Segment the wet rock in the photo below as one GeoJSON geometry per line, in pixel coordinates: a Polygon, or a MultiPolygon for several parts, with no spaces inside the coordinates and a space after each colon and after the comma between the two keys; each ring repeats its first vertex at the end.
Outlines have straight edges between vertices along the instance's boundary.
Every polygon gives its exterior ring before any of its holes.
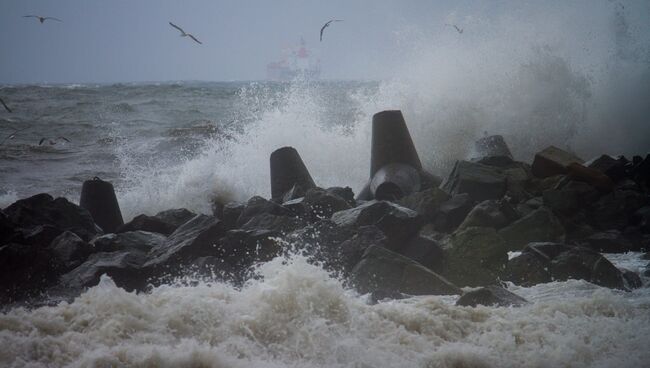
{"type": "Polygon", "coordinates": [[[466,193],[475,201],[482,201],[488,199],[499,199],[506,193],[506,177],[500,169],[494,167],[466,161],[458,161],[451,173],[442,185],[441,188],[452,195],[466,193]]]}
{"type": "Polygon", "coordinates": [[[570,179],[587,183],[595,188],[602,193],[607,193],[612,191],[614,187],[614,183],[608,176],[597,170],[589,168],[575,162],[567,165],[567,175],[570,179]]]}
{"type": "Polygon", "coordinates": [[[347,276],[352,270],[356,264],[360,262],[365,251],[371,246],[387,247],[389,242],[385,235],[375,226],[363,226],[359,228],[355,234],[348,239],[335,246],[330,248],[326,251],[328,255],[325,262],[328,268],[333,270],[342,272],[342,274],[347,276]]]}
{"type": "MultiPolygon", "coordinates": [[[[290,210],[274,202],[265,199],[257,196],[249,199],[242,211],[237,221],[237,226],[240,227],[249,221],[254,217],[261,214],[269,214],[279,216],[292,216],[293,214],[290,210]]],[[[224,207],[224,217],[225,215],[225,209],[224,207]]]]}
{"type": "Polygon", "coordinates": [[[598,252],[613,253],[622,253],[630,251],[636,251],[640,250],[640,242],[635,242],[627,238],[619,230],[611,230],[603,232],[595,233],[581,241],[580,245],[598,252]]]}
{"type": "Polygon", "coordinates": [[[331,217],[333,213],[352,208],[345,198],[340,197],[332,192],[319,188],[312,188],[307,191],[304,197],[303,204],[309,217],[313,220],[327,219],[331,217]]]}
{"type": "Polygon", "coordinates": [[[520,217],[516,210],[506,201],[502,200],[487,200],[480,203],[473,208],[459,227],[458,231],[470,227],[491,227],[497,229],[503,228],[520,217]]]}
{"type": "Polygon", "coordinates": [[[282,203],[282,206],[286,208],[292,212],[295,215],[299,217],[304,217],[307,211],[306,206],[304,202],[305,198],[304,197],[300,197],[300,198],[293,199],[289,201],[282,203]]]}
{"type": "Polygon", "coordinates": [[[413,295],[440,295],[461,294],[460,290],[444,278],[414,261],[384,248],[376,246],[371,246],[364,253],[362,259],[354,268],[352,272],[352,281],[359,292],[363,294],[381,290],[385,292],[413,295]]]}
{"type": "Polygon", "coordinates": [[[279,233],[286,234],[301,228],[308,224],[301,218],[274,215],[267,213],[262,213],[252,217],[248,222],[240,226],[241,229],[248,230],[264,230],[275,231],[279,233]]]}
{"type": "Polygon", "coordinates": [[[331,219],[337,226],[344,227],[357,227],[369,225],[375,225],[392,241],[402,241],[408,239],[417,233],[421,225],[421,219],[415,211],[408,209],[387,201],[380,201],[374,200],[365,203],[355,208],[337,212],[332,215],[331,219]]]}
{"type": "Polygon", "coordinates": [[[642,207],[649,204],[649,197],[636,191],[626,190],[616,190],[604,196],[594,203],[589,213],[591,222],[599,229],[604,230],[616,229],[621,230],[625,228],[629,222],[633,222],[633,214],[642,207]]]}
{"type": "Polygon", "coordinates": [[[44,247],[48,246],[53,240],[64,231],[55,226],[49,225],[39,225],[34,227],[26,229],[19,229],[17,235],[13,240],[22,244],[36,245],[44,247]]]}
{"type": "Polygon", "coordinates": [[[650,234],[650,206],[645,206],[635,211],[632,217],[632,223],[635,223],[639,225],[641,231],[646,234],[650,234]]]}
{"type": "Polygon", "coordinates": [[[329,193],[337,196],[345,200],[350,206],[351,207],[355,207],[356,203],[352,189],[349,187],[331,187],[326,189],[329,193]]]}
{"type": "Polygon", "coordinates": [[[63,267],[67,271],[72,269],[84,262],[93,251],[92,247],[75,234],[67,230],[52,241],[49,247],[54,256],[63,267]]]}
{"type": "Polygon", "coordinates": [[[142,231],[157,233],[165,235],[169,235],[178,227],[173,224],[167,223],[163,221],[159,218],[154,216],[149,216],[142,214],[134,218],[129,222],[125,224],[120,226],[116,231],[116,233],[121,233],[141,230],[142,231]]]}
{"type": "Polygon", "coordinates": [[[476,290],[473,290],[465,293],[460,297],[456,303],[457,306],[467,306],[476,307],[477,305],[507,307],[517,307],[528,303],[527,300],[513,293],[502,287],[494,285],[490,285],[476,290]]]}
{"type": "Polygon", "coordinates": [[[29,245],[13,243],[0,246],[0,291],[0,303],[8,303],[12,301],[20,300],[39,293],[47,287],[54,284],[61,272],[62,266],[47,248],[39,245],[29,245]]]}
{"type": "Polygon", "coordinates": [[[565,239],[565,231],[562,225],[556,216],[549,210],[544,207],[541,207],[509,225],[499,231],[499,235],[504,239],[509,251],[515,251],[520,250],[526,245],[531,242],[563,242],[565,239]]]}
{"type": "Polygon", "coordinates": [[[640,277],[637,273],[630,270],[625,269],[621,269],[622,274],[624,279],[626,288],[630,290],[639,288],[643,286],[643,283],[640,277]]]}
{"type": "Polygon", "coordinates": [[[455,195],[450,199],[442,203],[438,209],[438,214],[434,222],[434,228],[439,231],[446,232],[452,232],[462,223],[473,207],[474,203],[469,194],[465,193],[463,194],[455,195]]]}
{"type": "Polygon", "coordinates": [[[237,279],[242,282],[245,278],[243,276],[254,263],[259,262],[266,262],[281,254],[283,249],[280,243],[275,239],[279,236],[278,232],[263,230],[236,230],[227,231],[225,235],[218,240],[215,250],[213,252],[214,256],[224,261],[235,274],[237,279]]]}
{"type": "Polygon", "coordinates": [[[147,284],[148,273],[142,267],[148,258],[145,253],[138,251],[116,251],[114,252],[102,252],[93,254],[82,264],[73,270],[61,277],[61,281],[66,287],[74,289],[81,289],[97,285],[100,281],[100,277],[105,274],[113,280],[117,286],[123,288],[128,291],[139,290],[144,290],[147,284]]]}
{"type": "Polygon", "coordinates": [[[508,261],[504,275],[504,280],[512,281],[515,284],[528,287],[538,284],[552,282],[552,277],[550,271],[550,260],[543,257],[536,253],[523,251],[521,254],[508,261]]]}
{"type": "Polygon", "coordinates": [[[561,253],[551,261],[551,273],[554,280],[565,281],[569,279],[582,279],[604,287],[626,290],[625,283],[622,272],[618,269],[600,254],[589,249],[581,247],[574,247],[569,250],[561,253]]]}
{"type": "Polygon", "coordinates": [[[12,241],[12,240],[17,234],[17,226],[4,212],[0,210],[0,245],[6,244],[12,241]]]}
{"type": "Polygon", "coordinates": [[[245,204],[238,202],[230,202],[225,204],[222,210],[222,221],[227,229],[231,229],[235,227],[239,218],[244,210],[246,206],[245,204]]]}
{"type": "Polygon", "coordinates": [[[425,267],[437,273],[443,272],[443,267],[444,253],[440,244],[435,240],[429,237],[418,235],[411,239],[398,249],[390,249],[413,260],[421,264],[425,267]]]}
{"type": "Polygon", "coordinates": [[[71,231],[75,233],[85,240],[89,240],[96,234],[101,233],[101,229],[98,228],[93,221],[92,217],[88,211],[70,202],[64,198],[54,198],[48,194],[43,193],[25,199],[19,200],[3,210],[3,211],[12,222],[23,228],[30,228],[41,225],[50,225],[63,230],[71,231]]]}
{"type": "Polygon", "coordinates": [[[517,205],[516,208],[517,212],[523,217],[524,217],[536,210],[540,208],[544,205],[543,201],[543,197],[536,197],[528,199],[524,202],[517,205]]]}
{"type": "Polygon", "coordinates": [[[161,246],[166,241],[166,237],[163,235],[158,233],[143,231],[130,231],[128,232],[113,234],[108,234],[97,237],[90,242],[90,245],[94,252],[111,252],[125,250],[137,250],[146,253],[161,246]]]}
{"type": "Polygon", "coordinates": [[[602,155],[586,164],[590,168],[595,169],[606,175],[614,181],[618,181],[624,178],[626,173],[625,165],[629,162],[623,157],[614,158],[608,155],[602,155]]]}
{"type": "Polygon", "coordinates": [[[444,276],[458,286],[483,286],[495,283],[504,270],[508,259],[506,244],[493,228],[471,227],[453,234],[448,245],[444,249],[444,276]]]}
{"type": "Polygon", "coordinates": [[[433,221],[438,214],[441,204],[449,200],[451,196],[442,190],[436,187],[422,191],[413,193],[400,199],[397,203],[402,206],[417,212],[420,215],[427,221],[433,221]]]}
{"type": "Polygon", "coordinates": [[[532,166],[532,173],[537,177],[544,178],[556,175],[562,175],[566,174],[568,166],[572,163],[577,163],[582,164],[583,160],[568,152],[554,146],[550,146],[536,154],[532,166]]]}
{"type": "Polygon", "coordinates": [[[159,270],[179,267],[195,258],[214,255],[216,250],[218,239],[224,235],[226,230],[222,222],[216,218],[204,215],[198,215],[181,226],[165,240],[163,244],[152,249],[149,253],[149,260],[146,262],[145,267],[159,270]]]}
{"type": "Polygon", "coordinates": [[[543,192],[543,205],[553,211],[554,213],[559,214],[570,215],[577,212],[582,208],[578,194],[575,190],[563,189],[552,189],[543,192]]]}
{"type": "Polygon", "coordinates": [[[174,226],[174,230],[191,219],[196,216],[196,214],[184,208],[178,209],[172,209],[159,212],[154,217],[165,223],[170,224],[174,226]]]}

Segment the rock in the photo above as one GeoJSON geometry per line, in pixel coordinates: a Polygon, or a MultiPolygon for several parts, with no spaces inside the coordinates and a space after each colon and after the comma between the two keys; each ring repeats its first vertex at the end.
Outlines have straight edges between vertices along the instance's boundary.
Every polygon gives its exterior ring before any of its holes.
{"type": "Polygon", "coordinates": [[[543,192],[543,205],[557,214],[570,215],[575,213],[582,209],[579,197],[577,192],[573,190],[551,189],[543,192]]]}
{"type": "Polygon", "coordinates": [[[300,218],[284,216],[280,216],[267,213],[262,213],[252,217],[248,222],[240,226],[241,229],[248,230],[264,230],[275,231],[279,233],[286,234],[306,226],[306,222],[300,218]]]}
{"type": "Polygon", "coordinates": [[[352,272],[352,281],[359,292],[363,294],[378,291],[393,293],[401,293],[411,295],[440,295],[461,294],[460,290],[444,278],[414,261],[384,248],[376,246],[370,246],[363,255],[362,259],[354,268],[352,272]]]}
{"type": "Polygon", "coordinates": [[[148,258],[143,252],[126,250],[128,251],[101,252],[93,254],[82,264],[73,270],[61,277],[61,281],[67,288],[80,289],[94,286],[98,284],[101,276],[105,274],[113,280],[117,286],[123,288],[128,291],[139,290],[144,290],[147,284],[148,273],[142,267],[148,258]]]}
{"type": "Polygon", "coordinates": [[[245,204],[237,202],[231,202],[224,205],[222,212],[222,221],[227,229],[231,229],[236,227],[239,218],[244,210],[246,206],[245,204]]]}
{"type": "Polygon", "coordinates": [[[237,229],[227,231],[225,235],[219,240],[213,253],[215,257],[222,260],[227,264],[227,268],[234,274],[236,281],[246,281],[244,275],[248,272],[250,267],[257,262],[266,262],[281,254],[283,250],[282,245],[275,239],[280,235],[277,232],[264,230],[242,230],[237,229]]]}
{"type": "Polygon", "coordinates": [[[0,209],[0,245],[6,244],[12,241],[17,235],[18,226],[0,209]]]}
{"type": "Polygon", "coordinates": [[[626,290],[624,278],[622,272],[601,255],[589,249],[581,247],[574,247],[569,250],[561,253],[551,261],[551,275],[554,280],[565,281],[569,279],[582,279],[604,287],[626,290]]]}
{"type": "MultiPolygon", "coordinates": [[[[274,202],[270,201],[258,196],[254,196],[248,201],[237,221],[237,226],[240,227],[256,216],[263,213],[280,216],[292,216],[293,214],[291,211],[274,202]]],[[[224,217],[226,209],[224,206],[224,217]]]]}
{"type": "Polygon", "coordinates": [[[497,229],[503,228],[520,217],[516,210],[507,202],[503,200],[487,200],[480,203],[472,209],[463,222],[457,229],[460,230],[470,227],[491,227],[497,229]]]}
{"type": "Polygon", "coordinates": [[[94,252],[112,252],[124,250],[137,250],[146,253],[159,247],[166,241],[166,237],[163,235],[158,233],[143,231],[130,231],[128,232],[113,234],[108,234],[97,237],[90,242],[90,245],[94,252]]]}
{"type": "Polygon", "coordinates": [[[306,206],[304,202],[305,197],[301,197],[299,198],[293,199],[282,203],[282,206],[286,208],[292,212],[295,215],[299,217],[304,217],[307,211],[306,206]]]}
{"type": "Polygon", "coordinates": [[[499,234],[505,241],[510,251],[516,251],[520,250],[526,245],[531,242],[563,242],[565,238],[565,231],[562,225],[556,216],[549,210],[544,207],[541,207],[509,225],[499,230],[499,234]]]}
{"type": "Polygon", "coordinates": [[[639,288],[643,286],[643,283],[640,277],[637,273],[630,270],[625,269],[621,269],[622,274],[624,279],[626,288],[630,290],[639,288]]]}
{"type": "Polygon", "coordinates": [[[163,269],[176,268],[196,258],[215,255],[218,239],[222,237],[226,231],[225,227],[221,221],[213,217],[202,215],[198,215],[181,226],[165,240],[163,244],[152,249],[149,253],[149,258],[144,267],[156,269],[163,269]]]}
{"type": "Polygon", "coordinates": [[[587,167],[597,170],[606,175],[614,181],[618,181],[624,178],[626,174],[625,165],[629,162],[622,156],[618,158],[614,158],[608,155],[603,155],[587,163],[587,167]]]}
{"type": "Polygon", "coordinates": [[[604,230],[616,229],[621,230],[625,228],[633,220],[635,212],[644,206],[649,204],[649,197],[636,191],[626,190],[617,190],[604,196],[594,203],[589,214],[592,224],[599,229],[604,230]]]}
{"type": "Polygon", "coordinates": [[[584,182],[592,186],[602,193],[607,193],[612,191],[614,187],[614,182],[608,176],[597,170],[586,167],[578,163],[574,162],[569,164],[567,167],[567,175],[570,179],[584,182]]]}
{"type": "Polygon", "coordinates": [[[520,255],[509,260],[506,267],[503,278],[518,285],[529,287],[538,284],[552,282],[552,277],[550,271],[550,260],[546,259],[535,253],[523,251],[520,255]]]}
{"type": "Polygon", "coordinates": [[[34,227],[26,229],[19,229],[17,235],[13,240],[22,244],[36,245],[44,247],[48,246],[53,240],[64,231],[55,226],[49,225],[39,225],[34,227]]]}
{"type": "Polygon", "coordinates": [[[553,146],[549,146],[535,155],[532,167],[532,173],[537,177],[544,178],[556,175],[562,175],[566,174],[568,166],[572,163],[577,163],[582,164],[583,160],[570,153],[553,146]]]}
{"type": "Polygon", "coordinates": [[[618,230],[610,230],[608,231],[596,233],[584,239],[580,243],[580,245],[598,252],[613,253],[624,253],[630,251],[636,251],[640,250],[640,243],[632,241],[626,237],[618,230]]]}
{"type": "Polygon", "coordinates": [[[349,187],[331,187],[326,189],[328,192],[341,198],[345,200],[350,206],[351,207],[355,207],[356,203],[352,189],[349,187]]]}
{"type": "Polygon", "coordinates": [[[452,197],[448,194],[439,188],[435,187],[422,191],[413,193],[400,199],[397,203],[401,206],[405,207],[417,212],[420,215],[427,221],[434,221],[435,217],[438,215],[441,204],[447,201],[452,197]]]}
{"type": "Polygon", "coordinates": [[[88,211],[70,202],[64,198],[54,198],[48,194],[43,193],[15,202],[3,211],[13,223],[17,224],[20,228],[31,228],[40,225],[51,225],[62,230],[68,230],[75,233],[85,240],[89,240],[96,234],[101,233],[101,231],[94,223],[92,217],[88,211]]]}
{"type": "Polygon", "coordinates": [[[344,227],[357,227],[369,225],[375,225],[392,241],[398,242],[409,238],[416,234],[421,225],[421,219],[416,212],[387,201],[379,201],[373,200],[354,208],[337,212],[332,215],[331,219],[337,226],[344,227]]]}
{"type": "Polygon", "coordinates": [[[460,297],[456,303],[457,306],[467,306],[476,307],[477,305],[507,307],[517,307],[528,303],[527,300],[513,293],[502,287],[494,285],[490,285],[476,290],[473,290],[465,293],[460,297]]]}
{"type": "Polygon", "coordinates": [[[140,230],[142,231],[151,232],[167,235],[171,234],[178,226],[163,221],[159,218],[154,216],[149,216],[142,214],[134,218],[129,222],[121,226],[117,229],[116,233],[121,233],[140,230]]]}
{"type": "Polygon", "coordinates": [[[175,227],[174,230],[196,216],[196,214],[184,208],[178,209],[172,209],[159,212],[154,217],[165,223],[173,225],[175,227]]]}
{"type": "Polygon", "coordinates": [[[543,197],[535,197],[527,200],[523,203],[518,204],[516,207],[517,212],[523,217],[524,217],[536,210],[540,208],[544,205],[543,201],[543,197]]]}
{"type": "Polygon", "coordinates": [[[458,161],[449,176],[442,185],[441,188],[452,195],[466,193],[475,201],[481,201],[489,199],[500,199],[506,193],[506,177],[500,169],[494,167],[466,161],[458,161]]]}
{"type": "Polygon", "coordinates": [[[530,192],[530,184],[532,177],[529,166],[518,162],[516,166],[503,168],[503,173],[506,177],[506,192],[505,196],[514,202],[517,203],[523,202],[529,199],[533,196],[530,192]]]}
{"type": "Polygon", "coordinates": [[[331,217],[333,213],[351,208],[351,207],[347,200],[329,191],[319,188],[312,188],[307,191],[304,197],[303,203],[309,217],[313,220],[327,219],[331,217]]]}
{"type": "Polygon", "coordinates": [[[650,206],[645,206],[635,211],[632,217],[632,222],[639,225],[642,232],[646,234],[650,234],[650,206]]]}
{"type": "Polygon", "coordinates": [[[359,228],[353,236],[337,245],[332,247],[327,250],[328,256],[326,262],[328,269],[342,272],[346,276],[351,272],[355,265],[359,263],[366,250],[371,246],[387,247],[389,242],[385,235],[375,226],[363,226],[359,228]]]}
{"type": "Polygon", "coordinates": [[[418,235],[411,239],[399,249],[390,249],[413,260],[421,264],[425,267],[437,273],[441,273],[443,270],[444,253],[442,248],[436,240],[425,236],[418,235]]]}
{"type": "Polygon", "coordinates": [[[471,227],[454,233],[450,239],[450,244],[444,248],[444,270],[443,275],[450,281],[459,286],[483,286],[495,283],[504,270],[508,260],[507,247],[503,240],[494,229],[490,228],[471,227]]]}
{"type": "Polygon", "coordinates": [[[438,209],[439,213],[434,222],[434,228],[439,231],[446,232],[452,232],[462,223],[473,207],[474,202],[467,193],[455,195],[450,199],[442,203],[438,209]]]}
{"type": "Polygon", "coordinates": [[[5,304],[13,301],[20,300],[39,293],[47,287],[54,284],[60,273],[62,267],[47,248],[39,245],[29,245],[13,243],[0,246],[0,291],[0,303],[5,304]]]}
{"type": "Polygon", "coordinates": [[[93,251],[93,248],[74,233],[66,231],[53,240],[49,246],[53,255],[67,272],[84,262],[93,251]]]}

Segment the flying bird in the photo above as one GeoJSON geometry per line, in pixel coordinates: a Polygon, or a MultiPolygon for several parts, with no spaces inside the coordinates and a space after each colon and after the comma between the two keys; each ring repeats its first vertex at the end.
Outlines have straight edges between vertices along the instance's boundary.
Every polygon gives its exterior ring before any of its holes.
{"type": "Polygon", "coordinates": [[[332,19],[334,20],[330,20],[323,25],[320,31],[320,41],[322,42],[323,33],[326,28],[333,22],[339,22],[344,20],[332,19]]]}
{"type": "Polygon", "coordinates": [[[185,32],[183,29],[176,25],[171,22],[169,22],[170,25],[181,32],[181,37],[189,37],[193,40],[199,44],[203,44],[191,34],[185,32]]]}
{"type": "Polygon", "coordinates": [[[451,26],[456,29],[456,31],[460,34],[462,34],[463,33],[463,29],[459,28],[457,25],[453,24],[446,24],[447,26],[451,26]]]}
{"type": "Polygon", "coordinates": [[[27,15],[22,17],[27,18],[37,18],[40,22],[41,24],[45,22],[45,20],[54,20],[59,22],[63,22],[60,19],[52,17],[47,17],[35,15],[27,15]]]}
{"type": "Polygon", "coordinates": [[[63,140],[69,143],[70,143],[70,140],[62,136],[60,136],[55,139],[43,138],[39,141],[39,146],[41,145],[47,140],[50,145],[55,145],[59,140],[63,140]]]}
{"type": "Polygon", "coordinates": [[[7,112],[12,113],[12,110],[6,105],[4,101],[0,98],[0,102],[6,110],[7,112]]]}

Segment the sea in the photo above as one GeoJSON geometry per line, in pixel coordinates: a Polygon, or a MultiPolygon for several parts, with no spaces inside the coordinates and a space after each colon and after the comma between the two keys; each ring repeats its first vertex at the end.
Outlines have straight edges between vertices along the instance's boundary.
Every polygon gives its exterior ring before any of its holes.
{"type": "MultiPolygon", "coordinates": [[[[269,154],[282,146],[295,146],[318,186],[350,186],[357,194],[369,178],[372,114],[389,108],[402,110],[424,167],[444,179],[456,160],[472,157],[473,142],[486,134],[503,134],[517,160],[531,162],[535,152],[551,144],[569,150],[587,160],[603,154],[645,155],[650,149],[650,41],[639,36],[620,6],[606,5],[615,10],[594,21],[600,28],[588,28],[592,23],[575,18],[581,28],[560,37],[549,30],[541,38],[514,17],[489,26],[489,35],[465,34],[431,37],[418,31],[401,35],[411,51],[401,53],[403,63],[389,78],[374,80],[297,80],[286,82],[252,81],[223,82],[183,81],[93,84],[56,84],[0,85],[0,96],[14,112],[0,111],[0,209],[26,196],[46,192],[78,203],[82,181],[96,177],[113,182],[124,219],[174,208],[185,208],[210,215],[213,202],[244,201],[255,195],[270,197],[269,154]]],[[[422,296],[371,303],[368,297],[346,287],[344,282],[298,254],[259,265],[256,277],[239,287],[213,279],[186,277],[138,294],[123,291],[108,276],[72,301],[41,307],[20,306],[0,313],[0,367],[444,367],[467,368],[500,367],[650,367],[650,279],[643,277],[644,287],[629,292],[607,289],[579,280],[541,284],[529,288],[510,284],[509,289],[531,302],[523,307],[457,307],[453,296],[422,296]]],[[[616,265],[643,274],[648,262],[635,253],[605,255],[616,265]]]]}

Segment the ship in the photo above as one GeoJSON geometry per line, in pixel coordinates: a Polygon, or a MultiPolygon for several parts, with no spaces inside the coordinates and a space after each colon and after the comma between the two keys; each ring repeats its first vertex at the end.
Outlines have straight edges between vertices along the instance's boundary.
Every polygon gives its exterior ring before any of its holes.
{"type": "Polygon", "coordinates": [[[288,47],[283,50],[283,55],[281,60],[267,64],[267,79],[278,81],[288,81],[298,79],[309,79],[311,80],[320,78],[320,60],[314,57],[312,52],[307,49],[305,39],[301,39],[298,47],[288,47]]]}

